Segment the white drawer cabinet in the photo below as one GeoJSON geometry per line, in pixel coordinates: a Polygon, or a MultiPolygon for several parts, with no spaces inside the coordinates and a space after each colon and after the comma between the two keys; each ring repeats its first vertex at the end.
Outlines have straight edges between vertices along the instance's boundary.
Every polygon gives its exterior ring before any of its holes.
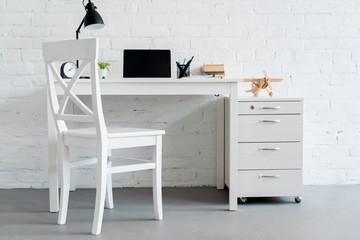
{"type": "Polygon", "coordinates": [[[277,98],[244,98],[238,100],[238,150],[237,173],[236,189],[238,198],[244,203],[248,197],[289,196],[294,196],[296,202],[300,202],[302,193],[303,137],[303,99],[277,98]]]}

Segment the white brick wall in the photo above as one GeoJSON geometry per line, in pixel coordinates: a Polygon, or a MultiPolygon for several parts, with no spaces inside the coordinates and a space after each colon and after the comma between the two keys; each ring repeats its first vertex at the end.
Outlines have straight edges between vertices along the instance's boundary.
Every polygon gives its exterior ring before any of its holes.
{"type": "MultiPolygon", "coordinates": [[[[142,0],[126,1],[94,0],[107,26],[103,29],[91,32],[82,29],[80,38],[97,36],[101,38],[101,58],[113,63],[110,76],[121,76],[122,48],[171,48],[176,60],[195,56],[192,66],[192,72],[197,72],[203,63],[225,63],[228,77],[244,77],[261,76],[261,70],[266,69],[271,76],[285,78],[283,82],[274,84],[275,95],[305,97],[304,150],[304,184],[360,184],[360,178],[360,80],[359,76],[360,48],[359,18],[360,2],[352,0],[237,0],[142,0]]],[[[0,188],[47,187],[47,152],[44,67],[41,58],[41,42],[46,41],[74,38],[76,30],[85,12],[79,0],[0,0],[0,134],[0,188]]],[[[104,102],[107,122],[112,125],[142,125],[164,129],[168,132],[164,139],[164,186],[190,186],[215,185],[216,177],[215,143],[216,135],[215,97],[137,97],[106,97],[104,102]]],[[[115,186],[148,186],[152,176],[146,174],[117,176],[115,186]],[[140,184],[136,178],[144,179],[140,184]]],[[[93,169],[81,169],[76,177],[80,187],[92,187],[94,182],[93,169]]],[[[128,152],[146,157],[150,156],[148,149],[140,152],[128,152]]],[[[241,84],[239,92],[241,96],[250,87],[246,84],[241,84]]]]}

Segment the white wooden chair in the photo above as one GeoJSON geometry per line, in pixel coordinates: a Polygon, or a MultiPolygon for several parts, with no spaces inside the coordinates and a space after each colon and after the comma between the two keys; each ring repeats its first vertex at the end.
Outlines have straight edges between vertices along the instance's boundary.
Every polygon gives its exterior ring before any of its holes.
{"type": "Polygon", "coordinates": [[[61,186],[60,209],[58,219],[58,224],[65,224],[66,220],[68,204],[70,183],[70,168],[96,163],[96,200],[92,230],[92,234],[99,234],[101,230],[105,200],[108,208],[113,208],[112,193],[111,174],[149,169],[153,170],[153,195],[155,218],[161,220],[163,216],[162,211],[161,172],[162,136],[165,132],[161,130],[130,128],[107,128],[105,124],[102,106],[97,64],[99,44],[98,39],[85,39],[81,40],[72,40],[43,43],[43,54],[45,62],[48,81],[48,94],[51,110],[56,123],[58,147],[58,157],[61,168],[61,186]],[[112,166],[107,150],[115,149],[137,147],[141,146],[154,146],[153,160],[127,159],[122,158],[117,166],[112,166]],[[88,107],[73,91],[82,73],[87,65],[90,65],[91,93],[92,106],[88,107]],[[65,61],[73,61],[76,60],[83,60],[72,79],[68,82],[61,78],[54,62],[65,61]],[[84,160],[70,161],[69,154],[69,147],[78,147],[96,149],[96,158],[84,160]],[[94,127],[87,128],[69,129],[67,124],[70,122],[91,123],[94,127]],[[82,114],[66,113],[65,109],[70,100],[84,113],[82,114]],[[61,87],[61,91],[56,92],[55,81],[61,87]],[[57,100],[60,94],[61,101],[57,100]]]}

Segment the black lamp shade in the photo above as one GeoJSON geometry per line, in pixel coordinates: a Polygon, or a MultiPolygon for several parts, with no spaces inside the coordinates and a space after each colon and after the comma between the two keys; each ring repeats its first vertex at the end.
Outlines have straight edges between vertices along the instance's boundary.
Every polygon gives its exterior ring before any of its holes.
{"type": "Polygon", "coordinates": [[[95,10],[90,10],[86,13],[84,21],[84,28],[89,29],[99,29],[105,26],[105,25],[99,13],[95,10]]]}
{"type": "Polygon", "coordinates": [[[99,13],[95,10],[96,8],[92,2],[91,4],[90,0],[86,7],[87,12],[84,18],[84,28],[89,29],[99,29],[105,26],[105,25],[102,18],[99,13]]]}

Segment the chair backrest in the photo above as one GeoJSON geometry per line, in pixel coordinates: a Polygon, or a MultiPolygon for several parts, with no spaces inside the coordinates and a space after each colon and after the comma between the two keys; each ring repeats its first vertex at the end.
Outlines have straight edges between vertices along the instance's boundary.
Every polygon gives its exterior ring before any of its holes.
{"type": "Polygon", "coordinates": [[[107,132],[103,114],[98,74],[97,62],[99,49],[99,40],[95,38],[93,39],[69,40],[43,43],[43,55],[45,63],[47,77],[48,91],[48,99],[53,116],[55,120],[58,133],[69,130],[68,129],[66,122],[79,122],[94,123],[95,125],[97,134],[104,136],[107,132]],[[73,90],[81,75],[89,64],[90,70],[91,92],[92,100],[92,108],[88,107],[74,92],[73,90]],[[74,61],[77,60],[81,60],[82,61],[79,67],[70,81],[66,81],[60,76],[59,71],[56,66],[56,62],[74,61]],[[65,111],[70,99],[82,112],[84,114],[66,113],[65,111]],[[60,87],[56,87],[56,82],[60,87]],[[60,96],[60,101],[58,100],[58,96],[60,96]],[[61,91],[57,91],[61,87],[61,91]]]}

